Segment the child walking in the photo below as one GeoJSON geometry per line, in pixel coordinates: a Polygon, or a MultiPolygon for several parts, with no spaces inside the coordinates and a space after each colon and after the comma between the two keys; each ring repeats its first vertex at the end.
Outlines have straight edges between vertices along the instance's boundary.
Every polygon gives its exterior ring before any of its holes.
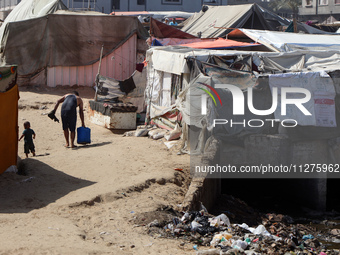
{"type": "Polygon", "coordinates": [[[23,131],[22,135],[19,139],[19,142],[24,136],[24,153],[26,154],[26,158],[28,158],[28,155],[31,150],[32,153],[34,157],[35,155],[35,147],[33,141],[34,138],[35,140],[35,133],[30,127],[30,122],[26,121],[24,124],[24,126],[25,130],[23,131]],[[33,140],[32,138],[33,136],[33,140]]]}

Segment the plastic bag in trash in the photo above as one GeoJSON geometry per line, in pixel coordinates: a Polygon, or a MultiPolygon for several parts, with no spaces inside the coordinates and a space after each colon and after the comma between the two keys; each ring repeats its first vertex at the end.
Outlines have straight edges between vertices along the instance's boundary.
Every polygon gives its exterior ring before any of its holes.
{"type": "Polygon", "coordinates": [[[210,225],[213,226],[217,227],[221,226],[225,226],[230,227],[231,225],[230,226],[230,221],[228,217],[224,214],[222,214],[209,220],[210,221],[210,225]]]}
{"type": "Polygon", "coordinates": [[[247,242],[240,240],[235,240],[234,242],[233,240],[232,247],[233,247],[237,249],[242,248],[240,249],[245,250],[247,248],[248,244],[247,242]]]}
{"type": "Polygon", "coordinates": [[[214,235],[214,236],[210,244],[213,248],[214,247],[221,242],[223,242],[232,238],[232,235],[229,233],[225,231],[223,232],[222,232],[218,234],[214,235]]]}
{"type": "Polygon", "coordinates": [[[192,221],[191,224],[191,231],[195,231],[200,227],[202,227],[202,225],[195,221],[192,221]]]}

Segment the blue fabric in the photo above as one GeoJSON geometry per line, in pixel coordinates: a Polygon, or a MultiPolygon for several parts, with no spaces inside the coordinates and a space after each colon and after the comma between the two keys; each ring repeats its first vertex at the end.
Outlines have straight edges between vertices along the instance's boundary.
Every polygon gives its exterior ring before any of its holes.
{"type": "Polygon", "coordinates": [[[156,39],[155,38],[152,42],[152,46],[164,46],[156,39]]]}

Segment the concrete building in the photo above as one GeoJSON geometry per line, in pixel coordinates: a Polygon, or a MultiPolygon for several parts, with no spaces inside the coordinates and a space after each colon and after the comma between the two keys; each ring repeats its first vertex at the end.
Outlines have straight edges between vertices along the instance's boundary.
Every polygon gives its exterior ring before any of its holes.
{"type": "Polygon", "coordinates": [[[93,10],[105,13],[110,13],[114,11],[176,11],[193,12],[197,12],[201,10],[203,4],[207,4],[212,5],[227,5],[228,0],[194,0],[196,1],[189,0],[109,0],[63,0],[66,6],[67,6],[71,9],[88,9],[93,10]]]}
{"type": "Polygon", "coordinates": [[[0,20],[4,20],[17,4],[21,2],[21,0],[0,0],[0,20]]]}
{"type": "Polygon", "coordinates": [[[340,0],[302,0],[302,5],[299,9],[299,16],[300,16],[302,20],[317,20],[321,22],[325,20],[331,16],[332,15],[335,19],[339,20],[340,18],[340,0]]]}

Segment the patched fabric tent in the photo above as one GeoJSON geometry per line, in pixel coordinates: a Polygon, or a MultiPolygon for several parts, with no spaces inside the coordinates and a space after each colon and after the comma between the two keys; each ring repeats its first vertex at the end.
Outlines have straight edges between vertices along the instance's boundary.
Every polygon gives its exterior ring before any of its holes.
{"type": "Polygon", "coordinates": [[[106,15],[99,13],[87,12],[79,13],[64,11],[59,11],[39,18],[16,22],[8,23],[2,42],[4,46],[2,56],[5,64],[17,64],[20,84],[30,82],[39,74],[39,83],[46,83],[50,86],[63,85],[92,85],[98,70],[98,61],[100,57],[101,50],[103,46],[103,75],[122,80],[127,78],[132,74],[136,67],[137,37],[146,39],[148,34],[136,17],[106,15]],[[58,72],[64,74],[56,77],[58,72]],[[105,58],[108,55],[110,59],[105,58]]]}
{"type": "Polygon", "coordinates": [[[186,21],[182,31],[199,37],[206,38],[223,37],[234,28],[243,28],[269,30],[278,30],[277,27],[285,25],[289,25],[289,21],[263,8],[256,4],[248,4],[244,5],[213,6],[205,6],[200,13],[194,15],[186,21]]]}
{"type": "MultiPolygon", "coordinates": [[[[68,8],[63,4],[62,0],[24,0],[19,3],[10,13],[6,18],[0,28],[0,43],[2,41],[2,37],[4,33],[7,28],[7,23],[21,21],[41,17],[55,12],[59,10],[65,10],[68,8]]],[[[1,43],[1,49],[4,45],[1,43]]]]}

